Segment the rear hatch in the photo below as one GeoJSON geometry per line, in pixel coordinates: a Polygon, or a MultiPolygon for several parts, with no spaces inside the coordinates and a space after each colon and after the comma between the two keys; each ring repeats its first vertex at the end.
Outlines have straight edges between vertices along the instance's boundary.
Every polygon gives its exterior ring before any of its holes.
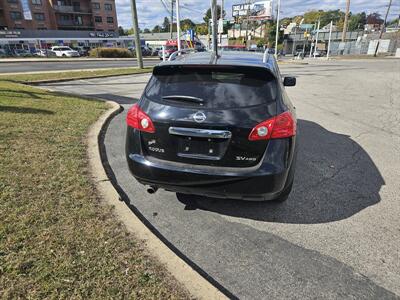
{"type": "Polygon", "coordinates": [[[248,137],[252,129],[258,124],[276,115],[276,100],[277,94],[276,79],[268,69],[259,67],[239,67],[215,65],[199,66],[179,65],[156,66],[140,103],[141,109],[150,117],[156,129],[155,133],[141,133],[141,141],[144,154],[150,159],[158,159],[187,164],[229,167],[249,167],[257,165],[263,157],[269,141],[249,141],[248,137]]]}

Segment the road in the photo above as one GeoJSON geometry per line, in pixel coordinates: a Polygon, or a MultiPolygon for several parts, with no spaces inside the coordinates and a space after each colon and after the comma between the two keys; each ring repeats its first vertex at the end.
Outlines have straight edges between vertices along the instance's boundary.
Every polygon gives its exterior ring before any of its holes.
{"type": "Polygon", "coordinates": [[[124,197],[180,252],[235,296],[244,299],[400,299],[400,179],[400,60],[365,60],[351,61],[318,62],[307,65],[282,65],[282,73],[295,75],[298,79],[298,86],[287,90],[297,108],[300,146],[294,189],[286,203],[254,203],[180,195],[160,190],[154,195],[147,195],[144,188],[134,180],[127,169],[124,151],[126,111],[139,97],[149,75],[112,78],[106,81],[97,79],[55,84],[46,87],[52,89],[87,94],[118,101],[124,106],[125,111],[111,120],[104,141],[105,151],[112,174],[124,197]]]}
{"type": "MultiPolygon", "coordinates": [[[[136,58],[131,60],[109,61],[88,61],[80,60],[78,61],[70,60],[63,62],[58,61],[50,62],[42,62],[40,61],[36,62],[0,63],[0,74],[26,72],[52,71],[69,70],[94,69],[115,68],[136,67],[137,65],[136,58]]],[[[159,63],[160,61],[156,59],[149,60],[144,60],[144,66],[153,66],[159,63]]]]}

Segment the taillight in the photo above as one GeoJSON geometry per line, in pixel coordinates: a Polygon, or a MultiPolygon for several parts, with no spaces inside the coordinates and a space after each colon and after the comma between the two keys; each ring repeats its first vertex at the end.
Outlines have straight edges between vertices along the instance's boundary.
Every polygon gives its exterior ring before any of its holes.
{"type": "Polygon", "coordinates": [[[139,130],[144,132],[153,133],[155,132],[155,128],[152,121],[149,116],[142,111],[138,105],[139,104],[136,104],[132,106],[132,108],[128,111],[127,115],[126,120],[128,126],[139,130]]]}
{"type": "Polygon", "coordinates": [[[286,138],[291,137],[296,135],[296,124],[291,113],[289,112],[285,112],[275,117],[264,121],[253,128],[249,136],[249,141],[266,140],[271,139],[286,138]]]}

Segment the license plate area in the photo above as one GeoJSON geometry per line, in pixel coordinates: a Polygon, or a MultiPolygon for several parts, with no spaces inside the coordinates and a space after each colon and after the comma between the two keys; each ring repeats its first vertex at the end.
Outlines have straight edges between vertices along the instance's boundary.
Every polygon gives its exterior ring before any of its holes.
{"type": "Polygon", "coordinates": [[[223,139],[206,138],[192,137],[184,137],[182,136],[178,138],[178,151],[177,155],[180,157],[191,158],[196,159],[217,160],[221,159],[225,151],[227,140],[223,139]]]}

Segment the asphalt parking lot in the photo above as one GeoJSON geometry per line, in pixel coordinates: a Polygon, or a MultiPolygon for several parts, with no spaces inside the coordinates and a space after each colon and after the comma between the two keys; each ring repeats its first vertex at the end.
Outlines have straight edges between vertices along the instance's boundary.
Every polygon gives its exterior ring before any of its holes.
{"type": "Polygon", "coordinates": [[[142,75],[58,83],[44,86],[51,89],[95,96],[116,101],[123,105],[125,111],[112,120],[105,135],[104,143],[107,159],[117,183],[134,207],[172,244],[185,256],[235,296],[245,299],[300,299],[304,298],[361,299],[399,299],[400,293],[400,102],[400,60],[320,61],[306,65],[285,64],[281,66],[281,73],[295,75],[299,81],[297,87],[287,89],[297,109],[300,138],[300,147],[294,189],[288,201],[282,204],[241,202],[180,195],[163,191],[151,196],[131,176],[126,165],[124,150],[126,110],[139,98],[149,76],[142,75]]]}

